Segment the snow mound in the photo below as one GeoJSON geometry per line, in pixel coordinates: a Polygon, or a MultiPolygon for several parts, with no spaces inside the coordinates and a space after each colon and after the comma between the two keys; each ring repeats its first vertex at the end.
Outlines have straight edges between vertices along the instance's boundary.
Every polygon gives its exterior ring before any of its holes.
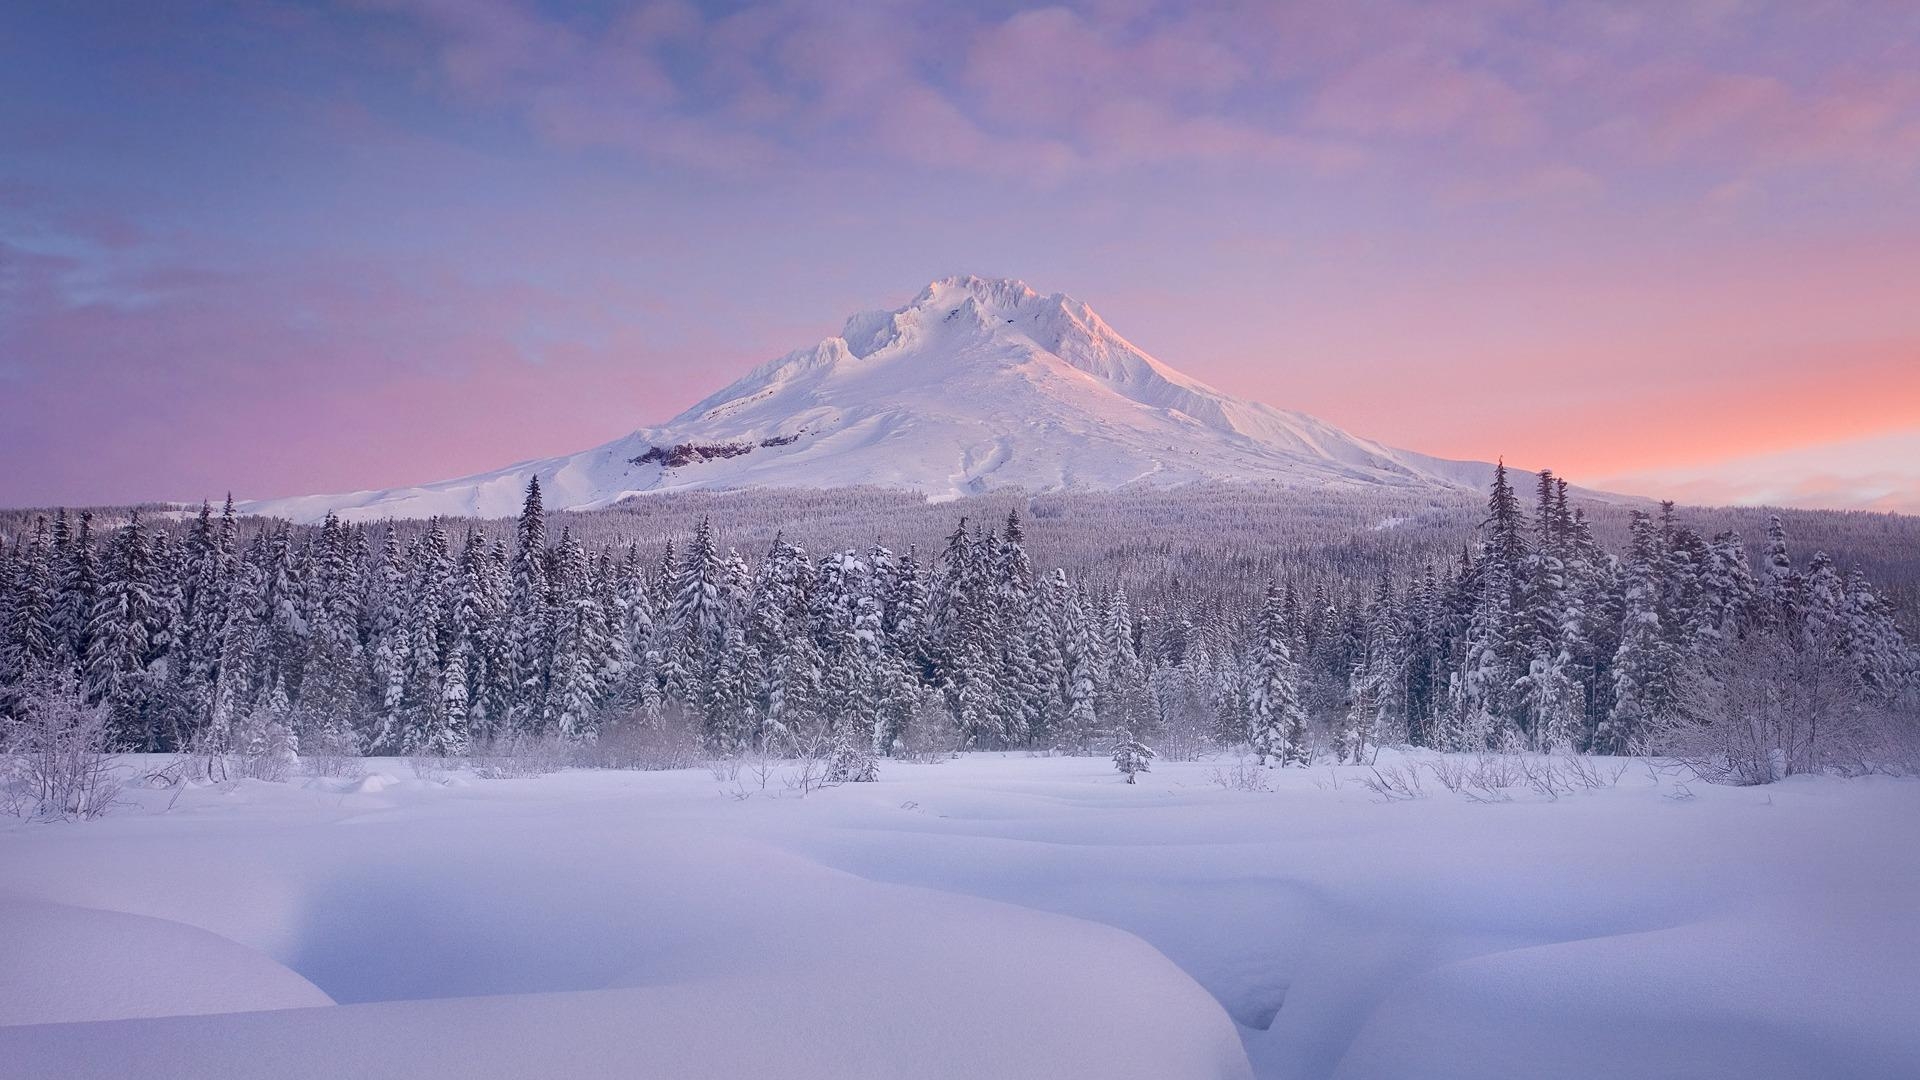
{"type": "MultiPolygon", "coordinates": [[[[40,1024],[295,1008],[332,1004],[332,1000],[309,981],[261,953],[210,932],[177,922],[117,912],[0,897],[0,1010],[0,1025],[40,1024]]],[[[53,1070],[18,1075],[57,1075],[53,1070]]]]}
{"type": "Polygon", "coordinates": [[[24,1076],[112,1075],[136,1060],[143,1080],[272,1075],[276,1080],[451,1077],[467,1080],[556,1076],[579,1080],[644,1077],[701,1078],[781,1077],[787,1080],[856,1080],[1096,1077],[1147,1080],[1246,1076],[1245,1060],[1230,1041],[1162,1038],[1173,1025],[1138,1006],[1154,986],[1115,987],[1100,999],[1069,1002],[1031,981],[1011,998],[994,998],[990,1017],[967,1003],[975,990],[1004,991],[1004,981],[969,987],[963,965],[952,984],[904,988],[853,974],[827,972],[803,985],[753,980],[722,980],[670,987],[381,1003],[274,1013],[0,1029],[0,1056],[24,1076]]]}
{"type": "MultiPolygon", "coordinates": [[[[23,1075],[94,1075],[137,1059],[142,1077],[536,1076],[1039,1077],[1074,1075],[1209,1080],[1252,1075],[1230,1018],[1199,985],[1150,945],[1110,926],[934,890],[868,881],[738,834],[738,802],[718,798],[705,775],[563,773],[536,781],[455,789],[400,784],[371,799],[354,793],[315,801],[311,790],[193,789],[161,819],[111,818],[78,830],[0,833],[0,858],[38,889],[131,913],[108,917],[249,943],[285,965],[225,943],[307,989],[307,998],[254,994],[259,978],[234,976],[235,998],[205,998],[202,1011],[341,1002],[334,1008],[0,1028],[0,1058],[23,1075]]],[[[65,970],[81,987],[116,977],[127,954],[164,971],[185,963],[172,945],[153,950],[129,934],[79,952],[65,970]]],[[[108,1012],[37,1012],[32,985],[0,992],[25,1021],[153,1015],[157,1004],[108,1012]]]]}

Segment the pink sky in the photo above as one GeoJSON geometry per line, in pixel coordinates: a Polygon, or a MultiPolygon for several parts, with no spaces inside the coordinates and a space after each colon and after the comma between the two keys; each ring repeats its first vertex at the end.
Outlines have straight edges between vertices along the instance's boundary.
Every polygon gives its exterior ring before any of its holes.
{"type": "Polygon", "coordinates": [[[1920,10],[1903,4],[1704,1],[1667,4],[1334,2],[1168,5],[1128,0],[1034,9],[934,4],[598,4],[592,12],[515,0],[369,0],[353,3],[189,4],[106,17],[58,5],[12,5],[0,14],[0,454],[0,505],[349,490],[440,478],[590,445],[668,417],[761,360],[831,334],[852,310],[902,303],[928,279],[960,271],[1010,276],[1083,298],[1149,352],[1215,385],[1428,453],[1550,466],[1580,482],[1657,495],[1920,511],[1920,291],[1920,10]]]}

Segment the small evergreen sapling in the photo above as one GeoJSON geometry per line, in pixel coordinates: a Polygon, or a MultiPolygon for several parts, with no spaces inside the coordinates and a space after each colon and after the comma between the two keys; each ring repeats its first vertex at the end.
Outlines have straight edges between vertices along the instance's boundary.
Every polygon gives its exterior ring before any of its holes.
{"type": "Polygon", "coordinates": [[[1128,732],[1122,732],[1120,739],[1112,749],[1112,756],[1118,771],[1125,775],[1127,784],[1135,783],[1136,774],[1150,772],[1150,760],[1156,756],[1155,751],[1138,741],[1128,732]]]}

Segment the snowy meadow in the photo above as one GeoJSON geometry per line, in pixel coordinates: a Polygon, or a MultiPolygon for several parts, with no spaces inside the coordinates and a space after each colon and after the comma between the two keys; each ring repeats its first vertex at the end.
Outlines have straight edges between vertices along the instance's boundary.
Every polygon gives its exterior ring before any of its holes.
{"type": "Polygon", "coordinates": [[[21,1076],[524,1077],[1872,1077],[1920,1075],[1920,669],[1894,558],[1846,565],[1768,520],[1756,560],[1737,531],[1699,532],[1673,505],[1627,511],[1624,550],[1612,551],[1563,480],[1534,475],[1532,509],[1499,467],[1474,546],[1447,556],[1396,545],[1278,545],[1270,563],[1219,551],[1128,576],[1033,564],[1029,529],[1061,539],[1059,520],[1014,507],[986,524],[960,517],[932,557],[875,543],[812,554],[781,532],[757,558],[721,546],[708,518],[656,548],[550,525],[534,480],[509,534],[471,522],[294,525],[212,510],[178,521],[34,515],[0,559],[0,1006],[0,1060],[21,1076]]]}
{"type": "Polygon", "coordinates": [[[1130,786],[1104,758],[985,754],[889,765],[876,782],[810,787],[793,760],[647,772],[584,769],[489,781],[459,762],[369,758],[360,776],[180,781],[164,756],[124,756],[114,811],[88,823],[1,822],[0,1056],[13,1076],[255,1076],[1316,1077],[1889,1077],[1920,1071],[1920,925],[1912,916],[1920,885],[1920,781],[1802,776],[1762,788],[1708,785],[1661,761],[1382,752],[1374,764],[1260,770],[1233,759],[1155,763],[1130,786]]]}

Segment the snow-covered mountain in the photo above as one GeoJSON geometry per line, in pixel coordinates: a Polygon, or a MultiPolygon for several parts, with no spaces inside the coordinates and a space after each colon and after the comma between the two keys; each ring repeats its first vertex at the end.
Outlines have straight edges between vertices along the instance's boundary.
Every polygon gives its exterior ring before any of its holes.
{"type": "Polygon", "coordinates": [[[668,422],[579,453],[518,463],[496,471],[414,487],[252,502],[247,511],[313,521],[330,510],[350,519],[444,515],[506,516],[517,512],[529,477],[539,476],[549,509],[602,507],[636,494],[682,490],[869,485],[917,490],[939,500],[1013,486],[1035,491],[1226,481],[1333,486],[1480,487],[1492,466],[1432,458],[1362,439],[1308,415],[1234,398],[1167,366],[1126,341],[1085,304],[1063,294],[1041,295],[1020,281],[965,276],[932,282],[905,308],[854,315],[839,335],[767,363],[668,422]]]}

